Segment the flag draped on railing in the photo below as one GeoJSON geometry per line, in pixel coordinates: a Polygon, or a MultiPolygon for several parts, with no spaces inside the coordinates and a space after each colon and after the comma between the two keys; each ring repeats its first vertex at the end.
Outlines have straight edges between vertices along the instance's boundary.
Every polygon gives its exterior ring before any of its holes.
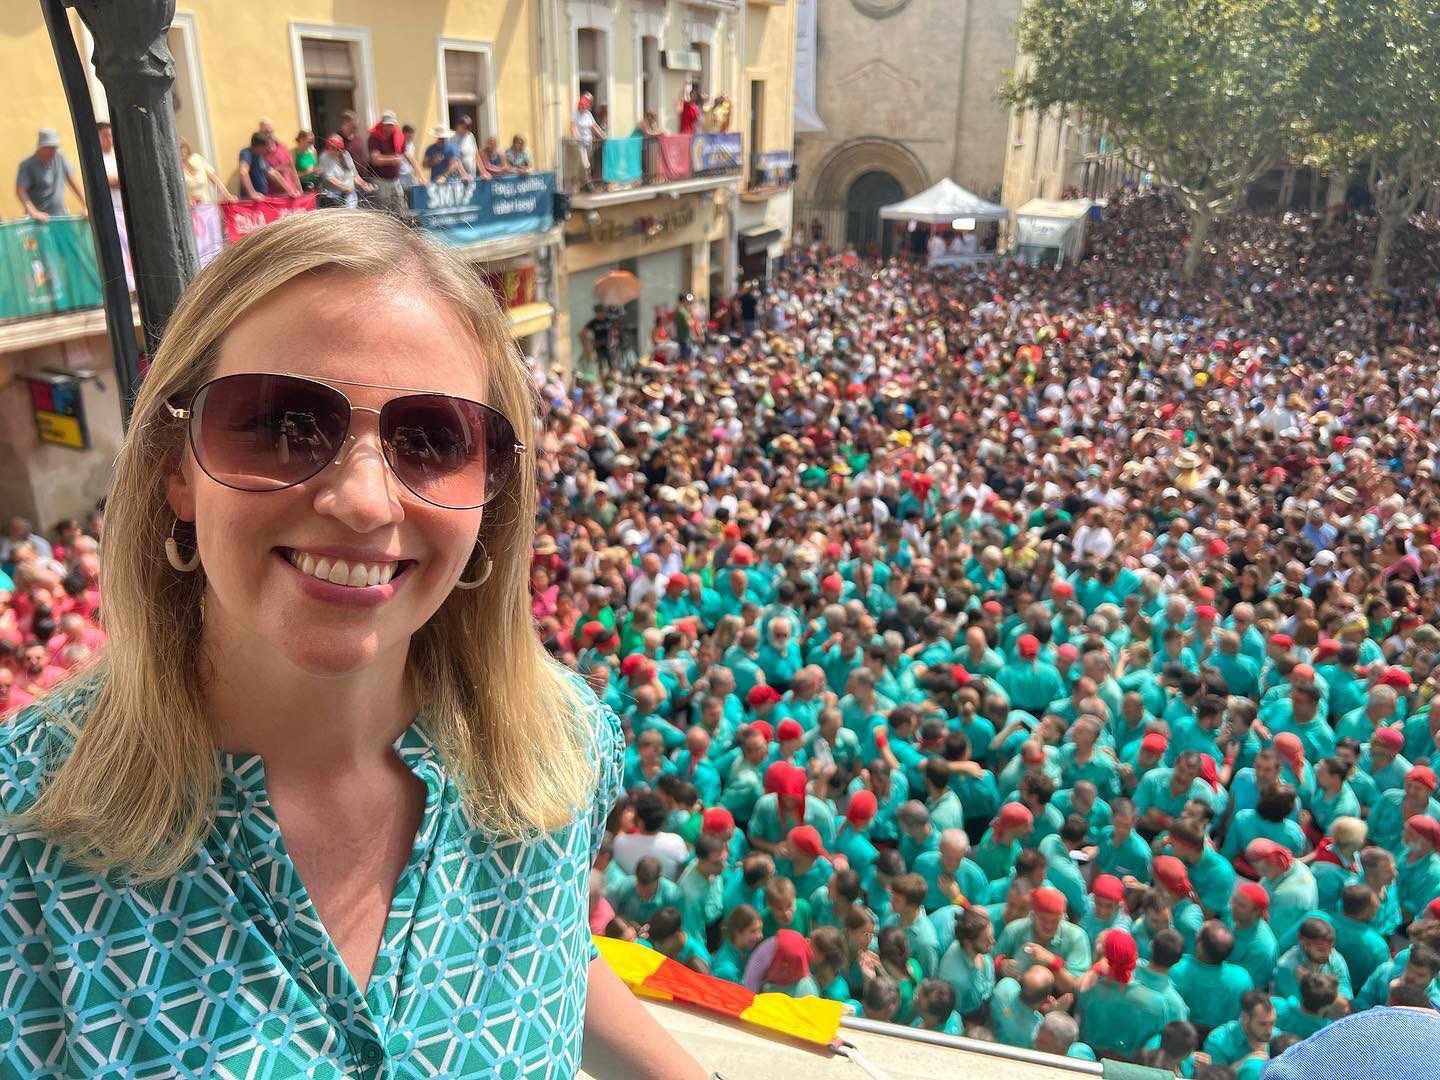
{"type": "Polygon", "coordinates": [[[593,941],[612,969],[638,996],[690,1005],[750,1023],[784,1035],[827,1047],[837,1037],[843,1006],[837,1002],[815,997],[794,998],[782,993],[756,993],[739,984],[701,974],[643,945],[596,935],[593,941]]]}

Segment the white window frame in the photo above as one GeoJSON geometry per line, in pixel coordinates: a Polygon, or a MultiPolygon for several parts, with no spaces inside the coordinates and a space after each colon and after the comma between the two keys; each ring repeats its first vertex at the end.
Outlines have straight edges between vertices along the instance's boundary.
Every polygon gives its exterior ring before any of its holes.
{"type": "Polygon", "coordinates": [[[719,17],[696,17],[697,12],[691,12],[691,17],[685,19],[683,26],[685,49],[692,49],[696,44],[708,46],[709,60],[708,80],[703,77],[707,72],[696,72],[694,81],[700,84],[702,96],[712,100],[716,93],[723,92],[720,67],[721,57],[721,26],[719,17]]]}
{"type": "Polygon", "coordinates": [[[312,128],[304,66],[302,39],[307,38],[346,42],[354,46],[357,62],[356,111],[365,130],[373,126],[378,117],[371,32],[364,27],[306,23],[293,21],[288,24],[298,112],[301,128],[312,128]]]}
{"type": "Polygon", "coordinates": [[[436,63],[439,94],[439,124],[448,126],[449,116],[448,85],[445,62],[445,51],[472,52],[481,55],[482,68],[488,80],[484,107],[486,128],[497,140],[497,145],[505,146],[509,143],[501,137],[497,114],[496,89],[498,74],[494,66],[494,51],[492,43],[471,39],[442,37],[437,39],[436,63]]]}
{"type": "MultiPolygon", "coordinates": [[[[645,80],[643,38],[653,36],[662,55],[665,44],[665,16],[663,8],[651,8],[636,4],[631,11],[634,24],[634,98],[637,123],[643,119],[645,108],[643,88],[645,80]]],[[[662,62],[657,71],[657,116],[663,120],[666,104],[665,70],[662,62]]]]}
{"type": "MultiPolygon", "coordinates": [[[[606,89],[605,102],[609,110],[609,131],[627,130],[624,124],[617,124],[615,93],[615,21],[613,9],[603,0],[570,0],[567,10],[569,30],[567,47],[569,62],[568,81],[571,91],[566,111],[566,132],[575,110],[575,104],[579,94],[578,33],[582,28],[603,32],[605,60],[604,80],[606,89]]],[[[631,128],[640,117],[634,117],[631,122],[631,128]]]]}
{"type": "Polygon", "coordinates": [[[195,148],[210,162],[216,161],[213,145],[212,129],[207,94],[204,79],[204,67],[200,54],[199,36],[194,13],[175,11],[170,28],[178,31],[185,41],[185,64],[193,99],[189,106],[195,112],[201,146],[195,148]]]}

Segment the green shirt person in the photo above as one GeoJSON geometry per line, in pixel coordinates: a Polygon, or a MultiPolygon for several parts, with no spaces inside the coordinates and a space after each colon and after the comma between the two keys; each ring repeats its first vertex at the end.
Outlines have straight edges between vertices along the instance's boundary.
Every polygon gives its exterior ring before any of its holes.
{"type": "Polygon", "coordinates": [[[1013,708],[1024,710],[1038,716],[1050,702],[1065,696],[1065,683],[1055,666],[1039,659],[1040,642],[1034,635],[1024,634],[1015,642],[1018,659],[1005,665],[996,676],[996,681],[1009,699],[1013,708]]]}
{"type": "Polygon", "coordinates": [[[1296,944],[1284,952],[1277,961],[1271,985],[1273,993],[1278,997],[1299,997],[1299,976],[1305,971],[1325,972],[1335,977],[1339,995],[1348,999],[1354,997],[1347,962],[1334,946],[1335,931],[1326,917],[1311,916],[1304,919],[1300,925],[1296,944]]]}
{"type": "Polygon", "coordinates": [[[996,981],[990,1003],[992,1025],[997,1041],[1012,1046],[1029,1048],[1033,1046],[1034,1035],[1044,1014],[1035,1007],[1039,1004],[1045,1004],[1049,999],[1049,995],[1042,996],[1039,1001],[1026,1000],[1027,996],[1032,997],[1040,991],[1033,991],[1028,995],[1024,992],[1020,981],[1008,977],[996,981]]]}
{"type": "Polygon", "coordinates": [[[677,883],[682,924],[687,935],[703,942],[710,927],[719,922],[724,914],[724,871],[728,854],[727,842],[714,835],[702,833],[694,841],[696,857],[682,872],[677,883]]]}
{"type": "Polygon", "coordinates": [[[627,878],[619,888],[611,891],[608,898],[617,914],[637,927],[647,924],[655,913],[665,907],[679,907],[681,895],[678,885],[661,875],[659,861],[646,857],[636,867],[636,876],[627,878]],[[652,868],[646,864],[651,862],[655,863],[652,868]]]}
{"type": "Polygon", "coordinates": [[[1085,976],[1081,981],[1077,1000],[1080,1016],[1079,1037],[1085,1042],[1104,1051],[1111,1051],[1125,1058],[1134,1058],[1151,1038],[1159,1034],[1167,1021],[1169,1010],[1161,995],[1133,980],[1138,962],[1138,954],[1134,938],[1124,929],[1114,929],[1106,933],[1100,945],[1103,967],[1085,976]]]}
{"type": "Polygon", "coordinates": [[[1245,968],[1257,988],[1267,986],[1272,975],[1278,952],[1276,939],[1267,919],[1270,901],[1269,893],[1259,884],[1247,881],[1240,884],[1232,895],[1229,907],[1230,923],[1234,937],[1234,946],[1229,958],[1230,962],[1245,968]]]}
{"type": "Polygon", "coordinates": [[[1296,862],[1288,850],[1270,840],[1258,839],[1250,842],[1245,849],[1246,859],[1262,876],[1262,883],[1270,898],[1269,911],[1269,922],[1277,940],[1284,940],[1318,904],[1318,890],[1313,876],[1306,865],[1296,862]]]}
{"type": "Polygon", "coordinates": [[[954,934],[937,967],[936,975],[950,985],[955,995],[955,1008],[963,1017],[979,1010],[991,998],[996,982],[991,952],[996,942],[992,923],[983,909],[972,907],[964,912],[956,921],[954,934]]]}
{"type": "Polygon", "coordinates": [[[1064,894],[1055,888],[1043,886],[1031,892],[1032,915],[1014,921],[1005,927],[996,942],[996,953],[1013,963],[1021,975],[1037,964],[1048,964],[1051,956],[1058,958],[1071,979],[1079,979],[1091,965],[1091,944],[1081,927],[1063,919],[1066,905],[1064,894]]]}
{"type": "Polygon", "coordinates": [[[1253,990],[1242,996],[1240,1016],[1213,1029],[1203,1044],[1203,1049],[1215,1065],[1233,1065],[1258,1052],[1268,1057],[1268,1045],[1274,1033],[1276,1021],[1276,1010],[1270,996],[1263,991],[1253,990]]]}
{"type": "Polygon", "coordinates": [[[1232,932],[1221,922],[1212,920],[1204,925],[1195,945],[1195,954],[1182,959],[1171,971],[1172,980],[1189,1007],[1193,1023],[1213,1028],[1240,1014],[1241,997],[1255,986],[1245,968],[1229,962],[1234,940],[1232,932]]]}

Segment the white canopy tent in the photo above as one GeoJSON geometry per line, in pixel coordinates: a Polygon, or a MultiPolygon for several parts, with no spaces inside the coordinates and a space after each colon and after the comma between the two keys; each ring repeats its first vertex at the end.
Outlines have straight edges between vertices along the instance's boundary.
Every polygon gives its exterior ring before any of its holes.
{"type": "Polygon", "coordinates": [[[1084,250],[1088,223],[1094,203],[1086,198],[1061,201],[1033,199],[1016,210],[1016,255],[1024,261],[1035,263],[1054,261],[1057,266],[1065,261],[1077,259],[1084,250]]]}
{"type": "Polygon", "coordinates": [[[926,190],[908,199],[881,208],[880,215],[883,220],[897,220],[946,225],[961,219],[972,219],[975,223],[1007,220],[1010,212],[1004,207],[987,201],[945,178],[926,190]]]}

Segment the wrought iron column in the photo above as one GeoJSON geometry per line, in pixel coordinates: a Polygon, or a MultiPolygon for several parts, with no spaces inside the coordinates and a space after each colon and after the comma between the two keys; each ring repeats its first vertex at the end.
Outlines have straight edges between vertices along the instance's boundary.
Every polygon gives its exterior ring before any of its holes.
{"type": "MultiPolygon", "coordinates": [[[[175,12],[175,0],[70,0],[96,42],[92,61],[108,96],[120,176],[122,197],[147,355],[153,353],[183,289],[196,272],[197,263],[189,205],[180,168],[170,91],[174,81],[174,61],[165,38],[175,12]]],[[[86,87],[77,88],[65,79],[83,162],[99,156],[89,148],[97,140],[86,87]],[[83,94],[87,98],[80,109],[76,99],[83,94]]],[[[63,75],[75,46],[59,0],[41,0],[63,75]]],[[[95,204],[109,200],[108,188],[102,183],[97,190],[87,168],[87,198],[102,225],[109,213],[95,204]]],[[[131,383],[120,370],[126,421],[138,379],[131,383]]],[[[97,227],[97,240],[103,249],[115,240],[97,227]]],[[[128,300],[123,317],[126,333],[131,329],[128,300]]],[[[113,323],[119,316],[107,299],[107,313],[113,323]]],[[[111,262],[101,251],[109,279],[111,262]]],[[[117,369],[123,360],[117,349],[117,369]]]]}

